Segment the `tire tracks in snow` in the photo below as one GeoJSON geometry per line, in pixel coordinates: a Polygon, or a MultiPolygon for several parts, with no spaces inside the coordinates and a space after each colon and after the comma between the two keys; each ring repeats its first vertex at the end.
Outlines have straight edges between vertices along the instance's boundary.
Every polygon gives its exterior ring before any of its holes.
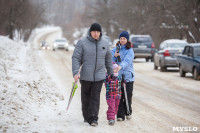
{"type": "MultiPolygon", "coordinates": [[[[183,79],[180,77],[178,77],[174,76],[174,73],[167,72],[165,73],[158,72],[154,70],[153,71],[153,67],[152,63],[144,63],[136,64],[135,62],[136,77],[136,81],[134,85],[134,94],[133,105],[139,106],[139,104],[144,106],[143,108],[147,108],[153,113],[159,114],[159,119],[161,119],[161,121],[157,123],[158,125],[167,123],[169,125],[176,126],[175,124],[183,126],[195,126],[200,127],[200,116],[199,118],[200,110],[199,104],[200,102],[199,92],[197,89],[195,85],[199,83],[200,82],[193,81],[196,83],[192,86],[190,86],[190,90],[194,92],[190,93],[189,89],[184,89],[188,86],[184,87],[182,84],[186,83],[184,81],[190,82],[190,79],[183,79]],[[179,78],[181,79],[178,79],[178,83],[177,84],[175,79],[176,79],[179,78]],[[169,116],[172,119],[168,119],[169,116]],[[194,93],[197,91],[199,93],[194,93]],[[175,86],[176,88],[173,87],[175,86]]],[[[137,108],[134,106],[133,111],[134,113],[134,108],[137,108]]]]}

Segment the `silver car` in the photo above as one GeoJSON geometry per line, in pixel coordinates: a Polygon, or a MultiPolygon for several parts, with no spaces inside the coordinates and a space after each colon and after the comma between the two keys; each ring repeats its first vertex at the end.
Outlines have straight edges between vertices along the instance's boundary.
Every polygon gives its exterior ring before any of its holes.
{"type": "Polygon", "coordinates": [[[166,40],[161,43],[159,47],[159,50],[155,53],[154,58],[154,69],[158,69],[158,67],[160,67],[160,71],[166,71],[167,69],[167,67],[178,67],[178,64],[176,58],[177,55],[181,54],[184,48],[188,43],[186,41],[177,39],[168,39],[170,40],[166,40]]]}
{"type": "Polygon", "coordinates": [[[52,48],[54,52],[56,49],[65,49],[67,52],[69,49],[68,41],[64,38],[59,38],[61,39],[56,39],[53,43],[53,48],[52,48]]]}

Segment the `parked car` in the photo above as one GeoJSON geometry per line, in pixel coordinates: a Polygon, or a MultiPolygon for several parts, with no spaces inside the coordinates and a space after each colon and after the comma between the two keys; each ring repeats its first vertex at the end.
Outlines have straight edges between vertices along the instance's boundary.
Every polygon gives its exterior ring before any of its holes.
{"type": "Polygon", "coordinates": [[[177,56],[177,60],[179,67],[180,76],[183,77],[185,77],[185,74],[188,72],[193,74],[193,78],[196,80],[200,79],[200,43],[196,43],[198,44],[192,44],[186,45],[182,54],[182,55],[177,56]]]}
{"type": "Polygon", "coordinates": [[[116,48],[116,45],[119,40],[120,39],[115,39],[114,38],[113,43],[111,47],[113,49],[115,46],[116,48]]]}
{"type": "Polygon", "coordinates": [[[148,62],[150,58],[153,63],[154,54],[156,50],[155,45],[150,35],[131,35],[130,38],[131,44],[132,42],[134,52],[135,58],[145,58],[146,60],[146,62],[148,62]]]}
{"type": "Polygon", "coordinates": [[[52,48],[54,52],[56,49],[65,49],[67,52],[69,49],[69,45],[67,40],[65,39],[67,38],[59,38],[61,39],[56,39],[53,43],[53,48],[52,48]]]}
{"type": "Polygon", "coordinates": [[[76,44],[77,44],[79,40],[77,39],[76,38],[73,42],[73,45],[76,46],[76,44]]]}
{"type": "Polygon", "coordinates": [[[103,38],[107,41],[110,48],[112,47],[112,42],[109,36],[105,35],[103,35],[102,38],[103,38]]]}
{"type": "Polygon", "coordinates": [[[188,43],[186,41],[177,39],[168,39],[170,40],[166,40],[161,43],[159,47],[159,50],[155,53],[154,58],[154,69],[158,69],[158,67],[160,67],[160,71],[162,71],[162,72],[167,70],[167,67],[178,67],[177,61],[176,60],[176,56],[179,54],[181,54],[184,48],[188,43]]]}

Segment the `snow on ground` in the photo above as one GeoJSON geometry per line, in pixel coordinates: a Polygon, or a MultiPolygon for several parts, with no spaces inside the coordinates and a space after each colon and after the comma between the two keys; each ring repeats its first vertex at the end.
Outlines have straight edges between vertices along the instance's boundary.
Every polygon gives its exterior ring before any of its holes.
{"type": "Polygon", "coordinates": [[[41,61],[42,60],[35,58],[37,57],[34,52],[32,52],[33,49],[28,44],[24,43],[17,43],[11,40],[6,37],[0,36],[0,97],[0,132],[35,132],[39,129],[31,129],[31,126],[35,124],[40,119],[44,117],[48,118],[48,116],[58,115],[59,111],[54,111],[57,110],[56,106],[58,102],[64,100],[64,98],[56,84],[52,80],[49,75],[45,70],[41,61]]]}
{"type": "Polygon", "coordinates": [[[62,37],[62,30],[58,27],[45,27],[45,28],[35,30],[30,38],[29,43],[15,42],[3,36],[0,36],[0,110],[0,132],[25,133],[25,132],[40,133],[47,132],[62,133],[91,133],[131,132],[154,132],[158,133],[163,132],[173,132],[172,127],[183,127],[187,126],[192,127],[199,127],[199,87],[199,82],[192,79],[192,75],[188,75],[184,78],[180,78],[178,73],[171,71],[163,73],[153,70],[153,63],[137,60],[134,61],[135,69],[137,72],[137,81],[134,86],[134,96],[133,101],[134,117],[130,121],[116,122],[115,126],[109,126],[106,119],[106,114],[107,106],[105,98],[105,88],[102,90],[99,117],[99,125],[96,127],[91,127],[88,123],[84,123],[81,110],[80,88],[78,88],[68,111],[66,113],[66,108],[73,79],[71,71],[71,58],[73,47],[68,52],[64,51],[43,51],[39,49],[38,44],[42,39],[46,39],[50,42],[57,37],[62,37]],[[152,82],[147,82],[150,78],[152,82]]]}

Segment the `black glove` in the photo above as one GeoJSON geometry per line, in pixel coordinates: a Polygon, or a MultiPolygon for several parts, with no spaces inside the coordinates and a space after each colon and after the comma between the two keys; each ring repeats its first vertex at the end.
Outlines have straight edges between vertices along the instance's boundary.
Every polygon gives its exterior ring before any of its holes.
{"type": "MultiPolygon", "coordinates": [[[[120,48],[119,44],[116,49],[117,53],[119,53],[120,48]]],[[[119,62],[121,62],[121,60],[120,56],[117,56],[118,63],[119,62]]]]}

